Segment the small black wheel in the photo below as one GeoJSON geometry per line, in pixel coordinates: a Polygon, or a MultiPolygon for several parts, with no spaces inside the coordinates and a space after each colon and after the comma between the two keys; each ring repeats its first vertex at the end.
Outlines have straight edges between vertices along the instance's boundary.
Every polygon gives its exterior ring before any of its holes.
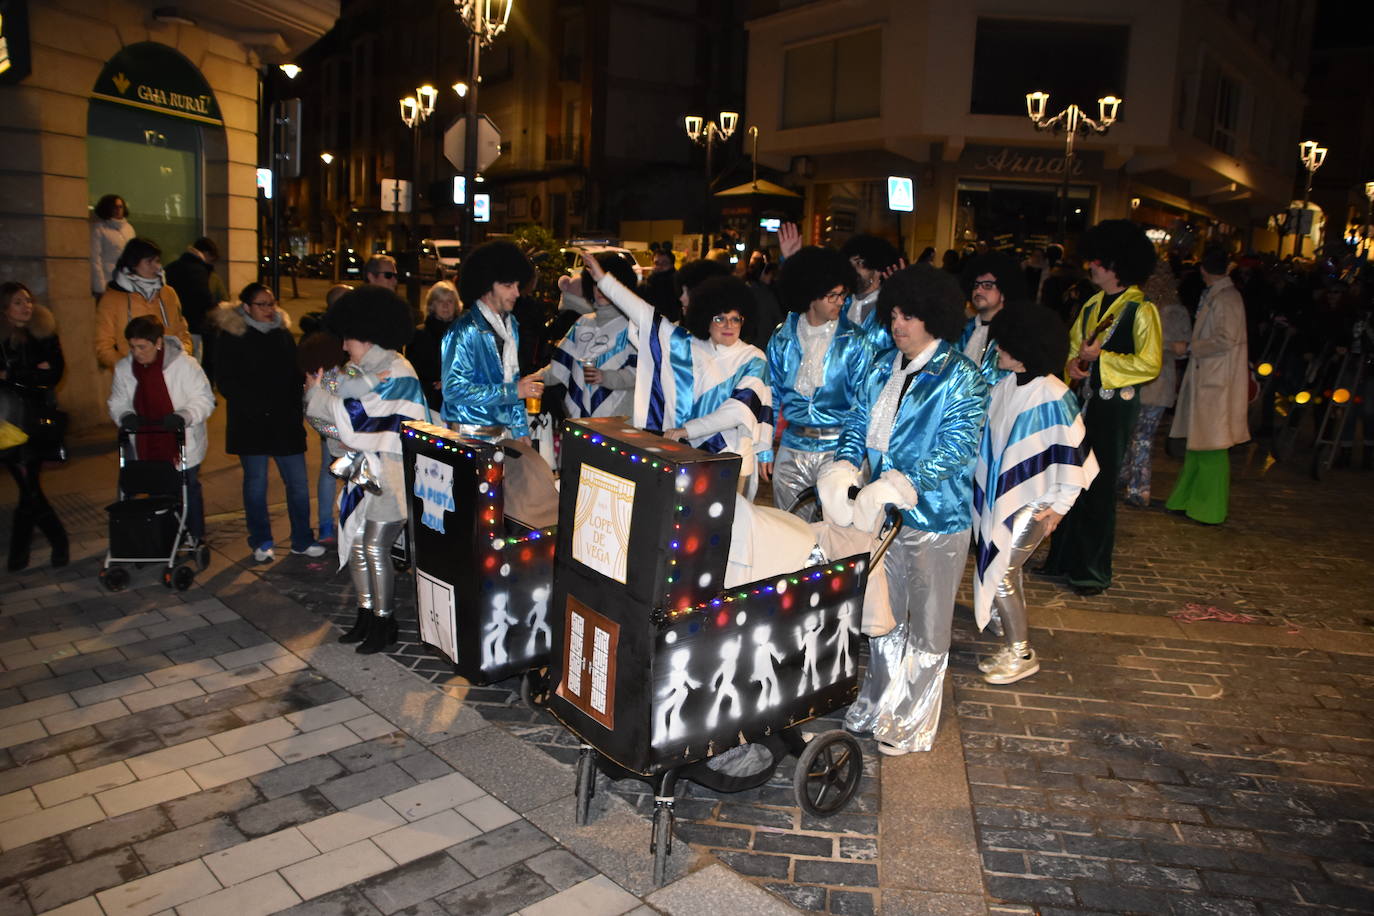
{"type": "Polygon", "coordinates": [[[533,711],[538,711],[547,705],[551,687],[549,675],[547,668],[529,670],[523,675],[520,685],[520,693],[522,701],[533,711]]]}
{"type": "Polygon", "coordinates": [[[195,570],[187,565],[179,565],[172,570],[171,575],[171,587],[178,591],[184,591],[191,587],[194,581],[195,574],[195,570]]]}
{"type": "Polygon", "coordinates": [[[121,591],[128,586],[130,579],[128,570],[117,566],[104,568],[99,575],[100,580],[107,589],[113,592],[121,591]]]}
{"type": "Polygon", "coordinates": [[[589,823],[591,800],[595,793],[596,780],[595,751],[584,746],[578,759],[576,771],[575,816],[575,823],[581,827],[589,823]]]}
{"type": "Polygon", "coordinates": [[[201,542],[194,549],[194,561],[199,571],[204,571],[210,566],[210,550],[207,543],[201,542]]]}
{"type": "Polygon", "coordinates": [[[672,849],[672,835],[675,817],[671,803],[658,803],[655,809],[651,839],[651,852],[654,858],[653,865],[653,886],[661,886],[665,883],[667,868],[667,861],[672,849]]]}
{"type": "Polygon", "coordinates": [[[173,578],[171,569],[164,569],[161,578],[162,583],[169,589],[173,588],[173,578]]]}
{"type": "Polygon", "coordinates": [[[848,803],[857,790],[863,775],[862,750],[856,738],[842,730],[831,730],[812,739],[798,758],[794,775],[794,789],[799,805],[812,816],[824,817],[836,813],[848,803]]]}

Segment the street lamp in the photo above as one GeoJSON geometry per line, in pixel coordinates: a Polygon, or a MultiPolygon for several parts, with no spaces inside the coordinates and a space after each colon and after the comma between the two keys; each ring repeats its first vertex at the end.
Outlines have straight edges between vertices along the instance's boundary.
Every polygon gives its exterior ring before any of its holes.
{"type": "Polygon", "coordinates": [[[1365,245],[1364,246],[1364,256],[1368,260],[1369,244],[1369,238],[1371,218],[1371,208],[1374,208],[1374,181],[1369,181],[1365,183],[1365,194],[1367,202],[1364,232],[1365,245]]]}
{"type": "Polygon", "coordinates": [[[341,272],[340,263],[343,231],[342,224],[346,208],[338,198],[338,190],[332,166],[336,158],[330,151],[320,152],[320,158],[325,167],[325,176],[323,197],[328,203],[328,208],[335,222],[335,238],[333,262],[333,282],[340,282],[341,272]]]}
{"type": "Polygon", "coordinates": [[[477,168],[478,128],[478,98],[480,83],[480,53],[482,48],[490,46],[507,27],[514,0],[454,0],[455,9],[460,19],[469,32],[469,70],[468,79],[453,86],[456,93],[466,100],[463,173],[467,190],[461,228],[461,238],[465,253],[471,244],[474,227],[473,217],[477,168]]]}
{"type": "MultiPolygon", "coordinates": [[[[417,249],[420,154],[420,129],[434,112],[438,92],[432,85],[426,84],[417,88],[414,95],[400,99],[401,120],[412,132],[411,202],[408,237],[408,249],[417,249]]],[[[410,270],[407,282],[407,294],[413,308],[419,306],[418,254],[416,267],[410,270]]]]}
{"type": "Polygon", "coordinates": [[[1026,94],[1028,116],[1038,131],[1048,130],[1054,132],[1063,130],[1065,137],[1064,169],[1059,216],[1058,229],[1061,242],[1065,236],[1068,206],[1069,180],[1073,164],[1075,139],[1080,133],[1085,137],[1092,133],[1105,134],[1117,119],[1121,99],[1111,95],[1098,99],[1099,117],[1095,121],[1074,103],[1053,117],[1047,118],[1046,113],[1050,96],[1047,92],[1037,91],[1026,94]]]}
{"type": "Polygon", "coordinates": [[[1304,223],[1311,219],[1308,215],[1314,174],[1322,166],[1328,150],[1320,146],[1317,140],[1307,140],[1300,143],[1300,161],[1307,173],[1304,201],[1295,232],[1296,237],[1294,253],[1295,257],[1302,257],[1304,229],[1304,223]]]}
{"type": "Polygon", "coordinates": [[[710,248],[709,230],[713,180],[712,157],[714,141],[727,141],[734,132],[738,124],[739,114],[733,111],[721,111],[718,115],[718,121],[707,121],[700,115],[687,115],[684,119],[684,126],[689,139],[696,144],[704,146],[706,151],[705,164],[705,208],[703,214],[701,257],[705,257],[710,248]]]}
{"type": "Polygon", "coordinates": [[[279,68],[288,78],[293,80],[302,72],[302,68],[293,63],[285,63],[278,66],[279,68]]]}

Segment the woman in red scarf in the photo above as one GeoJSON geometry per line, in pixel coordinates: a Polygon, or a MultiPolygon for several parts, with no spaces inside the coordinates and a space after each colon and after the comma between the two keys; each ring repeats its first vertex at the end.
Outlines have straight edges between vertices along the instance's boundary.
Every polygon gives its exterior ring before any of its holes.
{"type": "Polygon", "coordinates": [[[176,336],[164,336],[164,327],[154,318],[139,316],[128,323],[124,332],[130,352],[117,363],[108,406],[110,416],[121,428],[134,433],[134,444],[138,459],[177,462],[179,458],[174,432],[184,429],[186,444],[185,470],[187,483],[187,530],[197,541],[204,537],[204,511],[198,469],[206,454],[206,423],[215,406],[209,382],[197,361],[185,352],[181,341],[176,336]]]}

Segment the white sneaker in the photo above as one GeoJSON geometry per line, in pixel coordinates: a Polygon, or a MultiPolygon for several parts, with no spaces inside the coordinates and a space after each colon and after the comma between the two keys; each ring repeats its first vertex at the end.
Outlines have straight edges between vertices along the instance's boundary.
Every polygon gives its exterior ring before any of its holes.
{"type": "Polygon", "coordinates": [[[275,559],[274,550],[271,546],[262,548],[255,548],[253,552],[253,558],[256,563],[266,563],[271,562],[275,559]]]}
{"type": "Polygon", "coordinates": [[[315,543],[304,549],[298,550],[293,548],[291,552],[294,555],[304,556],[314,558],[321,557],[326,553],[326,549],[323,544],[315,543]]]}
{"type": "Polygon", "coordinates": [[[983,678],[988,684],[1001,685],[1011,684],[1035,674],[1041,669],[1035,649],[1027,649],[1026,654],[1008,653],[1008,657],[1000,660],[1000,664],[984,673],[983,678]]]}

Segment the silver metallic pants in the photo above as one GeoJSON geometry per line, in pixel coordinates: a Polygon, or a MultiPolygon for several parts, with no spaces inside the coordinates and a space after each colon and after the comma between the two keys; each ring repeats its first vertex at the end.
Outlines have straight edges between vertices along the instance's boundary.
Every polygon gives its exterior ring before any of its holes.
{"type": "Polygon", "coordinates": [[[901,531],[887,553],[885,563],[895,627],[887,634],[869,639],[870,661],[858,696],[845,715],[845,727],[856,732],[872,731],[876,740],[912,751],[930,750],[938,727],[950,643],[955,598],[963,573],[971,530],[944,535],[906,528],[901,531]]]}
{"type": "MultiPolygon", "coordinates": [[[[800,493],[807,488],[815,485],[819,473],[834,461],[834,450],[818,452],[800,451],[780,446],[776,453],[773,468],[773,506],[786,511],[790,510],[800,493]]],[[[809,520],[815,517],[815,506],[809,506],[799,514],[809,520]]]]}
{"type": "Polygon", "coordinates": [[[1046,507],[1042,504],[1031,504],[1017,511],[1010,520],[1012,536],[1008,568],[993,597],[993,612],[1003,623],[1005,643],[1009,646],[1015,642],[1028,642],[1028,617],[1024,589],[1023,568],[1046,535],[1047,521],[1035,521],[1034,516],[1046,507]]]}
{"type": "Polygon", "coordinates": [[[392,615],[394,590],[394,573],[390,553],[393,544],[405,525],[404,521],[383,522],[365,521],[362,533],[351,545],[348,561],[349,571],[357,594],[359,607],[371,610],[376,617],[384,618],[392,615]]]}

